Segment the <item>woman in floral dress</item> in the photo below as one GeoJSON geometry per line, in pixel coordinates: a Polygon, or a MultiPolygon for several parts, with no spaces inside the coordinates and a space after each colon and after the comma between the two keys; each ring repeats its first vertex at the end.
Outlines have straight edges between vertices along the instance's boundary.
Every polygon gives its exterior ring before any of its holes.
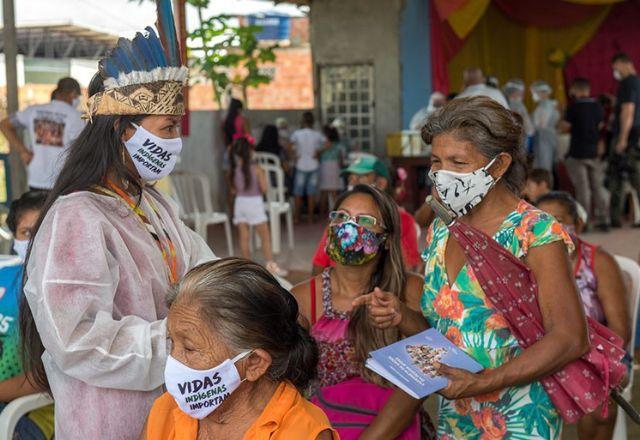
{"type": "MultiPolygon", "coordinates": [[[[436,196],[457,218],[491,236],[530,267],[538,282],[538,297],[545,328],[545,336],[525,351],[520,348],[505,319],[491,304],[465,260],[463,251],[454,238],[450,240],[448,230],[442,221],[436,220],[429,230],[423,258],[426,263],[422,313],[429,323],[484,366],[484,372],[475,374],[440,364],[439,373],[448,377],[449,385],[439,393],[444,397],[440,405],[438,438],[491,439],[556,439],[561,435],[561,420],[539,380],[583,355],[588,348],[585,318],[570,268],[567,250],[573,243],[554,218],[519,199],[519,193],[526,173],[521,147],[522,126],[520,117],[486,97],[474,97],[454,100],[434,114],[423,129],[423,138],[433,146],[430,177],[434,184],[436,196]]],[[[406,321],[416,319],[413,313],[389,296],[382,298],[371,297],[360,300],[367,303],[372,317],[378,325],[407,327],[406,321]]]]}

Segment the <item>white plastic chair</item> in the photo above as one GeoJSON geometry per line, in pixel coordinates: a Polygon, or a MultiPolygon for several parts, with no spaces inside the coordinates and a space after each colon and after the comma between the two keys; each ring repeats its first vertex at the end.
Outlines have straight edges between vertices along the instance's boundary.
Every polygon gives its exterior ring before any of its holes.
{"type": "Polygon", "coordinates": [[[172,191],[180,208],[180,215],[183,220],[188,223],[192,223],[197,234],[207,240],[207,226],[222,223],[224,226],[229,255],[234,255],[233,243],[233,239],[229,217],[226,213],[216,212],[213,209],[212,204],[210,183],[207,175],[200,173],[176,173],[171,176],[172,191]]]}
{"type": "MultiPolygon", "coordinates": [[[[631,315],[631,337],[628,344],[627,350],[633,355],[635,342],[635,332],[638,320],[638,308],[640,297],[640,267],[636,262],[629,258],[620,256],[614,256],[622,271],[627,293],[627,302],[631,315]]],[[[627,426],[626,417],[624,411],[618,409],[618,412],[613,437],[614,440],[627,440],[627,426]]],[[[632,397],[633,379],[633,373],[629,379],[629,383],[623,390],[622,395],[626,400],[630,401],[632,397]]]]}
{"type": "Polygon", "coordinates": [[[289,248],[294,249],[293,212],[293,208],[291,203],[287,201],[285,196],[284,173],[281,167],[270,164],[263,164],[262,166],[267,176],[268,189],[266,195],[265,209],[268,215],[270,223],[270,231],[272,243],[272,250],[275,255],[281,252],[281,215],[286,215],[289,248]],[[273,181],[276,182],[274,187],[273,181]]]}
{"type": "Polygon", "coordinates": [[[5,439],[9,439],[13,438],[14,432],[17,424],[21,417],[29,413],[30,412],[54,403],[53,399],[47,393],[39,393],[25,396],[12,400],[3,410],[0,414],[0,438],[5,439]]]}
{"type": "Polygon", "coordinates": [[[280,158],[276,155],[272,153],[264,152],[254,152],[254,159],[258,165],[273,165],[281,168],[282,164],[280,158]]]}

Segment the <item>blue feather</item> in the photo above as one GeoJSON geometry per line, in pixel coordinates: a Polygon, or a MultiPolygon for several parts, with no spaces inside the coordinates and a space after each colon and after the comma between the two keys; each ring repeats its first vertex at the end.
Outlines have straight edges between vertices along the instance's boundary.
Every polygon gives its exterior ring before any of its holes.
{"type": "Polygon", "coordinates": [[[139,62],[142,66],[144,71],[150,71],[157,67],[153,57],[152,50],[149,45],[147,40],[142,33],[138,32],[133,40],[132,45],[134,52],[139,62]]]}
{"type": "Polygon", "coordinates": [[[122,67],[121,73],[128,73],[134,70],[132,63],[127,54],[119,47],[118,47],[113,50],[111,57],[122,67]]]}
{"type": "Polygon", "coordinates": [[[153,28],[149,26],[144,29],[148,32],[147,39],[153,55],[156,65],[162,67],[167,67],[167,60],[161,42],[158,38],[153,28]]]}
{"type": "Polygon", "coordinates": [[[119,70],[117,64],[110,58],[106,58],[101,60],[99,64],[99,71],[101,72],[101,76],[105,79],[110,77],[113,78],[117,78],[119,74],[119,70]]]}
{"type": "Polygon", "coordinates": [[[131,70],[128,71],[138,71],[142,70],[140,65],[138,63],[137,59],[134,55],[132,48],[131,42],[125,38],[120,38],[118,41],[118,47],[121,52],[123,57],[128,61],[128,66],[131,70]]]}
{"type": "Polygon", "coordinates": [[[181,55],[176,32],[172,8],[171,0],[156,0],[157,8],[157,20],[156,27],[158,28],[159,36],[163,46],[169,66],[182,66],[181,55]]]}

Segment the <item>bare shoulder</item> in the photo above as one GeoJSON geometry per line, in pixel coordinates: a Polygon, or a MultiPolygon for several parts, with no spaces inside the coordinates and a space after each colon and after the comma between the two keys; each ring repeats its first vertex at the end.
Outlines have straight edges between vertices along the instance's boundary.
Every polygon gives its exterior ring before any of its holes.
{"type": "Polygon", "coordinates": [[[598,247],[595,253],[595,261],[596,265],[602,265],[603,268],[608,269],[613,267],[617,268],[619,267],[616,260],[614,256],[602,248],[598,247]]]}
{"type": "MultiPolygon", "coordinates": [[[[310,278],[298,284],[291,289],[291,292],[296,300],[298,304],[299,310],[301,315],[304,320],[302,323],[308,327],[311,320],[312,313],[311,312],[311,295],[310,278]]],[[[318,277],[316,277],[316,284],[319,282],[318,277]]]]}
{"type": "Polygon", "coordinates": [[[600,247],[598,247],[595,254],[595,270],[601,274],[620,274],[620,268],[614,256],[605,250],[600,247]]]}

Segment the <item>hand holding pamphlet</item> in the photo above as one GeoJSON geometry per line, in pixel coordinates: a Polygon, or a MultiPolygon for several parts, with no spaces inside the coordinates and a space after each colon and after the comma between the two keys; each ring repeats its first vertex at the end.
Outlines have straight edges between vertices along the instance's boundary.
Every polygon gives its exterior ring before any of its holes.
{"type": "Polygon", "coordinates": [[[447,378],[438,375],[434,363],[441,363],[452,367],[464,369],[474,373],[481,371],[483,367],[435,329],[429,329],[422,332],[370,353],[365,366],[386,379],[414,398],[419,399],[445,388],[448,382],[447,378]]]}

